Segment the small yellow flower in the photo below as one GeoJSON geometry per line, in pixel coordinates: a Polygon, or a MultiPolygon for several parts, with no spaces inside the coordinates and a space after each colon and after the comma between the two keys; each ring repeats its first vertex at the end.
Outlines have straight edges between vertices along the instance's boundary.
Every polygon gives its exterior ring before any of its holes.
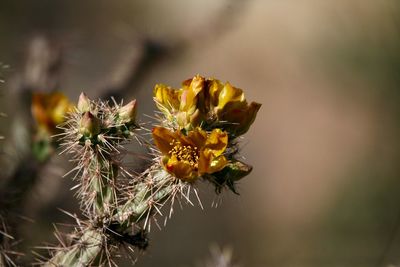
{"type": "Polygon", "coordinates": [[[219,121],[225,121],[226,123],[224,129],[232,133],[236,136],[239,136],[247,132],[249,128],[254,121],[256,117],[257,113],[261,106],[261,104],[254,102],[248,104],[245,98],[243,91],[230,85],[229,83],[226,83],[220,91],[213,92],[216,98],[217,95],[219,99],[212,99],[211,101],[218,104],[214,107],[214,111],[219,121]]]}
{"type": "Polygon", "coordinates": [[[225,152],[228,142],[228,134],[220,129],[215,129],[210,133],[197,128],[185,135],[180,131],[171,131],[163,127],[155,127],[153,130],[153,138],[156,145],[164,156],[162,162],[165,169],[178,178],[188,181],[193,181],[197,178],[205,174],[211,174],[221,170],[227,165],[228,161],[223,154],[225,152]]]}
{"type": "Polygon", "coordinates": [[[184,81],[182,89],[175,89],[162,85],[157,85],[154,90],[155,100],[159,108],[166,116],[167,120],[176,123],[179,128],[190,130],[199,126],[207,128],[221,128],[227,131],[233,136],[239,136],[247,132],[249,128],[254,121],[261,104],[254,102],[248,104],[242,90],[234,87],[229,83],[222,84],[218,79],[207,79],[198,75],[193,78],[184,81]]]}
{"type": "Polygon", "coordinates": [[[194,79],[184,81],[183,83],[183,87],[180,102],[180,111],[189,112],[190,114],[194,113],[200,103],[199,102],[203,99],[199,99],[200,96],[204,89],[205,82],[205,78],[202,77],[198,75],[193,78],[194,79]]]}
{"type": "Polygon", "coordinates": [[[36,122],[38,126],[38,128],[44,130],[50,134],[53,134],[56,130],[56,126],[61,123],[65,121],[65,114],[72,109],[73,105],[72,104],[65,95],[60,92],[42,93],[37,92],[32,94],[32,103],[31,107],[32,115],[36,122]]]}
{"type": "Polygon", "coordinates": [[[154,89],[154,99],[155,99],[158,106],[166,109],[171,112],[175,112],[179,110],[180,102],[180,98],[182,91],[183,90],[177,90],[162,84],[157,84],[154,89]]]}

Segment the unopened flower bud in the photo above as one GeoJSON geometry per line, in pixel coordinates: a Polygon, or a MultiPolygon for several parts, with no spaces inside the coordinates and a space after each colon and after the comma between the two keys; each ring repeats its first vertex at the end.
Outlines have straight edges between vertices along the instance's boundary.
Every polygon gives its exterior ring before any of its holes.
{"type": "Polygon", "coordinates": [[[83,113],[84,112],[90,111],[90,100],[85,93],[82,92],[79,97],[78,103],[77,106],[78,110],[83,113]]]}
{"type": "Polygon", "coordinates": [[[240,161],[234,161],[227,165],[227,169],[226,167],[227,173],[227,178],[232,181],[237,181],[248,175],[252,170],[252,166],[246,164],[240,161]]]}
{"type": "Polygon", "coordinates": [[[131,123],[135,121],[136,113],[137,109],[136,100],[132,100],[127,104],[120,108],[119,113],[119,119],[121,123],[131,123]]]}
{"type": "Polygon", "coordinates": [[[88,111],[84,113],[81,119],[80,124],[79,132],[85,136],[88,137],[92,137],[100,133],[100,121],[98,118],[88,111]]]}

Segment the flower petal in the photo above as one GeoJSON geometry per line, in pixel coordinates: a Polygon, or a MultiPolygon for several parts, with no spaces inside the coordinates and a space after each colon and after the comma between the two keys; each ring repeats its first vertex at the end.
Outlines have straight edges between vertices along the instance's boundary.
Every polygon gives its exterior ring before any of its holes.
{"type": "Polygon", "coordinates": [[[153,92],[157,105],[161,105],[160,109],[164,108],[171,112],[175,111],[179,109],[180,101],[179,97],[180,99],[181,90],[174,89],[170,87],[163,84],[157,84],[155,87],[153,92]]]}
{"type": "Polygon", "coordinates": [[[180,106],[180,110],[192,113],[196,110],[197,99],[197,95],[203,90],[204,86],[205,79],[198,75],[191,80],[188,80],[183,83],[184,87],[183,92],[181,98],[180,106]],[[189,84],[189,86],[186,85],[189,84]],[[190,81],[190,85],[189,82],[190,81]]]}
{"type": "Polygon", "coordinates": [[[224,86],[219,80],[215,79],[209,79],[208,82],[208,90],[210,98],[211,104],[214,106],[218,106],[219,96],[220,93],[224,87],[224,86]]]}
{"type": "Polygon", "coordinates": [[[192,179],[196,176],[193,169],[192,168],[189,164],[183,161],[178,161],[173,155],[168,161],[165,165],[166,170],[171,173],[176,177],[180,179],[188,180],[192,179]]]}
{"type": "Polygon", "coordinates": [[[155,144],[158,148],[163,154],[167,155],[172,148],[173,148],[173,144],[172,143],[177,137],[175,133],[163,127],[156,127],[152,129],[152,134],[154,141],[155,144]]]}
{"type": "Polygon", "coordinates": [[[50,100],[51,102],[49,106],[51,117],[53,121],[56,125],[62,123],[65,119],[65,114],[70,111],[72,111],[72,105],[68,99],[65,95],[59,92],[54,92],[51,96],[50,100]]]}
{"type": "Polygon", "coordinates": [[[196,128],[195,130],[191,131],[188,132],[187,138],[190,139],[194,146],[196,146],[199,150],[204,147],[205,144],[207,139],[207,132],[204,131],[200,128],[196,128]]]}
{"type": "Polygon", "coordinates": [[[205,150],[200,152],[200,156],[198,164],[198,171],[200,175],[202,175],[206,173],[210,174],[221,170],[225,167],[228,162],[228,160],[223,156],[215,157],[212,152],[213,151],[207,150],[205,150]]]}
{"type": "Polygon", "coordinates": [[[229,82],[227,82],[224,87],[221,91],[219,95],[219,99],[217,108],[219,109],[223,109],[227,103],[234,102],[244,102],[245,100],[244,94],[242,90],[231,86],[229,82]]]}
{"type": "Polygon", "coordinates": [[[32,104],[31,108],[32,114],[37,123],[40,128],[44,129],[52,134],[56,129],[56,125],[62,123],[65,119],[65,114],[72,109],[73,106],[65,95],[60,92],[44,93],[34,92],[32,96],[32,104]]]}
{"type": "Polygon", "coordinates": [[[259,103],[253,102],[249,105],[246,103],[238,103],[233,102],[227,104],[224,108],[218,115],[220,120],[228,122],[224,128],[225,129],[230,132],[237,136],[239,136],[247,132],[249,128],[254,121],[256,117],[257,113],[261,106],[259,103]]]}
{"type": "Polygon", "coordinates": [[[222,170],[228,163],[228,161],[225,156],[219,156],[212,161],[210,165],[210,169],[211,173],[213,173],[222,170]]]}
{"type": "Polygon", "coordinates": [[[205,144],[204,149],[207,150],[211,151],[214,156],[217,157],[221,155],[225,150],[227,146],[228,142],[228,136],[226,132],[221,130],[222,129],[215,128],[217,129],[213,129],[213,130],[208,137],[205,144]]]}

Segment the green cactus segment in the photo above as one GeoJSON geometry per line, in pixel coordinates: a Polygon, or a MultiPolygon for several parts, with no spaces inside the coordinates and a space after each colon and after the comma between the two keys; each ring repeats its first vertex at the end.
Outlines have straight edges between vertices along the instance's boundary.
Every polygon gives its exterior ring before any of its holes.
{"type": "Polygon", "coordinates": [[[81,267],[88,266],[96,260],[99,256],[103,250],[103,236],[101,232],[97,230],[89,229],[85,230],[79,240],[73,245],[64,249],[59,250],[49,261],[44,264],[44,267],[81,267]]]}
{"type": "Polygon", "coordinates": [[[171,180],[171,176],[164,169],[160,168],[155,171],[149,172],[146,178],[135,186],[136,192],[132,198],[125,203],[118,211],[116,215],[116,219],[119,223],[128,227],[139,222],[148,217],[154,211],[153,206],[161,207],[171,196],[173,192],[174,184],[171,180]]]}
{"type": "MultiPolygon", "coordinates": [[[[118,174],[118,167],[114,164],[107,160],[105,160],[100,156],[92,158],[94,162],[92,168],[89,168],[88,176],[90,180],[89,190],[94,197],[92,203],[86,203],[86,206],[89,207],[94,206],[94,209],[97,215],[102,215],[105,213],[110,213],[113,208],[116,204],[116,195],[115,180],[118,174]]],[[[83,201],[91,201],[84,198],[83,201]]]]}
{"type": "Polygon", "coordinates": [[[118,168],[117,163],[122,143],[129,141],[138,127],[135,121],[136,111],[136,101],[134,100],[124,106],[115,104],[114,106],[110,106],[107,102],[97,101],[91,101],[86,95],[82,93],[79,98],[78,105],[74,112],[69,114],[69,119],[65,124],[66,133],[64,139],[65,141],[66,151],[71,150],[76,154],[75,160],[81,173],[78,177],[80,185],[78,195],[85,213],[88,217],[98,216],[102,217],[107,214],[113,214],[117,204],[118,178],[118,168]]]}

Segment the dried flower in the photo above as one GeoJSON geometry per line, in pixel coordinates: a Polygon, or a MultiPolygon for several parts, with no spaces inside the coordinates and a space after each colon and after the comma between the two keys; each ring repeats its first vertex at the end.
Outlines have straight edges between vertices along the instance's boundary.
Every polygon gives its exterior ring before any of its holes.
{"type": "Polygon", "coordinates": [[[180,131],[171,131],[163,127],[155,127],[153,130],[153,137],[156,145],[163,155],[162,163],[166,170],[178,178],[189,181],[193,181],[204,174],[211,174],[221,170],[227,165],[228,161],[224,155],[228,142],[228,134],[220,129],[214,129],[210,134],[199,128],[189,131],[186,136],[180,131]]]}

